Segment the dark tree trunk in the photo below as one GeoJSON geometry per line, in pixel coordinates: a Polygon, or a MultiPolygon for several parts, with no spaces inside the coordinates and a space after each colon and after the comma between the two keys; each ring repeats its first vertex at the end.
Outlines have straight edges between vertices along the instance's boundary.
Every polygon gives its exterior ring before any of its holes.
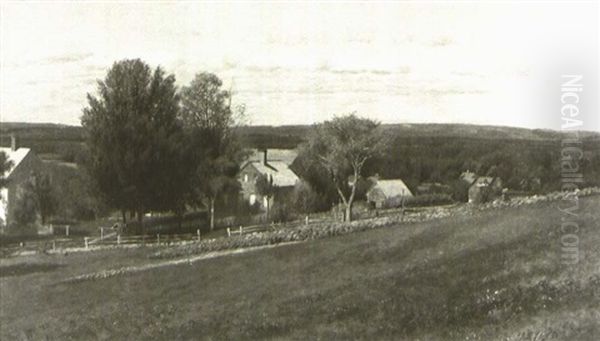
{"type": "Polygon", "coordinates": [[[210,218],[210,231],[213,231],[215,224],[215,198],[210,198],[209,200],[210,218]]]}
{"type": "Polygon", "coordinates": [[[127,223],[126,214],[126,210],[123,210],[122,208],[121,212],[122,216],[122,220],[123,224],[126,224],[127,223]]]}

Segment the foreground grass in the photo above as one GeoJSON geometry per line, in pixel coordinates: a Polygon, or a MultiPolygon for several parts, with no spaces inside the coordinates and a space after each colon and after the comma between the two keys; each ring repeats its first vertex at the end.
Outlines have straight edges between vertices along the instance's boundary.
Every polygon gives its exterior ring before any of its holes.
{"type": "Polygon", "coordinates": [[[49,256],[24,260],[12,260],[1,268],[0,285],[0,339],[281,339],[362,339],[453,340],[457,339],[496,340],[597,340],[600,333],[600,270],[598,266],[600,259],[600,196],[581,199],[579,239],[585,257],[576,265],[562,265],[560,259],[560,213],[556,203],[483,212],[471,217],[453,217],[425,223],[402,225],[238,255],[224,257],[100,280],[74,283],[59,283],[64,278],[96,270],[149,262],[145,250],[116,250],[85,255],[49,256]]]}

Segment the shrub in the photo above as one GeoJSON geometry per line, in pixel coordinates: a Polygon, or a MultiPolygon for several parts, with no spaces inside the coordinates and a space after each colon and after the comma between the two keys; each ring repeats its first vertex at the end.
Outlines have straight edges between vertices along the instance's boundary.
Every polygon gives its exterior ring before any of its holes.
{"type": "Polygon", "coordinates": [[[295,217],[294,206],[286,200],[280,200],[275,202],[271,210],[271,220],[276,223],[287,222],[293,220],[295,217]]]}
{"type": "Polygon", "coordinates": [[[291,207],[293,207],[295,212],[300,214],[304,214],[329,210],[331,205],[327,199],[326,195],[318,193],[311,185],[305,182],[300,182],[294,189],[291,200],[292,204],[291,207]]]}
{"type": "Polygon", "coordinates": [[[428,206],[448,204],[452,203],[453,201],[450,195],[446,194],[439,193],[437,194],[430,194],[420,195],[415,197],[411,197],[406,199],[406,206],[411,207],[428,206]]]}
{"type": "Polygon", "coordinates": [[[451,183],[451,193],[452,199],[458,202],[467,202],[468,200],[468,195],[469,185],[464,181],[459,179],[451,183]]]}
{"type": "MultiPolygon", "coordinates": [[[[179,247],[164,249],[152,254],[150,258],[174,258],[199,254],[209,252],[248,247],[271,245],[285,242],[302,241],[323,238],[390,226],[400,223],[407,223],[427,221],[447,217],[453,214],[471,214],[486,208],[496,209],[500,206],[492,203],[475,207],[468,205],[463,205],[453,208],[436,208],[423,212],[407,215],[398,215],[353,221],[349,223],[341,222],[328,222],[312,225],[302,225],[298,227],[265,232],[255,233],[227,238],[206,240],[196,243],[187,244],[179,247]]],[[[544,201],[561,200],[569,193],[563,192],[558,192],[545,196],[531,198],[531,201],[518,199],[508,203],[504,202],[499,203],[505,206],[514,206],[534,203],[544,201]]],[[[587,188],[575,193],[580,196],[600,194],[600,188],[587,188]]],[[[441,196],[437,200],[445,199],[441,196]]],[[[444,197],[448,201],[449,196],[444,197]]]]}

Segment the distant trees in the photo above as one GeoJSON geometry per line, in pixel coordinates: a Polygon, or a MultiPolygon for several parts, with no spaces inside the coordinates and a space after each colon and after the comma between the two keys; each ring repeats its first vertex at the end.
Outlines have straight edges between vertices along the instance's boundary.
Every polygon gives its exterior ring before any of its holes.
{"type": "Polygon", "coordinates": [[[357,192],[358,180],[363,176],[363,172],[366,162],[382,153],[386,147],[387,139],[379,128],[379,122],[359,117],[354,114],[340,116],[315,126],[314,131],[303,149],[303,153],[309,157],[326,170],[345,208],[344,221],[352,221],[352,209],[357,192]]]}
{"type": "Polygon", "coordinates": [[[82,125],[85,130],[90,156],[88,168],[99,190],[110,205],[121,210],[125,218],[125,211],[136,211],[138,222],[142,224],[143,215],[150,210],[160,211],[175,210],[182,204],[181,197],[185,187],[184,144],[181,124],[178,120],[179,100],[175,85],[175,77],[167,74],[159,67],[153,70],[140,59],[116,61],[108,72],[105,79],[98,82],[98,96],[88,95],[88,106],[83,110],[82,125]]]}
{"type": "Polygon", "coordinates": [[[209,73],[198,73],[189,85],[181,89],[181,111],[180,115],[184,124],[189,143],[190,156],[194,165],[191,180],[192,185],[191,202],[197,205],[203,203],[208,207],[210,214],[210,229],[214,229],[215,213],[215,202],[222,193],[229,191],[237,191],[239,187],[236,178],[244,153],[234,134],[234,128],[243,120],[244,106],[233,108],[231,103],[232,99],[232,92],[222,89],[222,82],[216,75],[209,73]]]}
{"type": "Polygon", "coordinates": [[[236,178],[245,151],[235,137],[235,128],[243,120],[244,106],[232,107],[232,92],[222,89],[222,82],[215,74],[199,73],[189,85],[177,92],[174,75],[166,75],[160,67],[152,71],[148,65],[138,59],[115,62],[104,80],[98,82],[98,96],[88,95],[88,106],[84,110],[82,120],[90,156],[87,165],[90,174],[105,201],[112,207],[121,210],[125,221],[127,211],[136,212],[140,225],[144,213],[150,211],[171,211],[182,217],[188,205],[196,206],[205,205],[210,211],[210,227],[214,229],[215,213],[215,203],[222,194],[236,191],[240,188],[236,178]]]}

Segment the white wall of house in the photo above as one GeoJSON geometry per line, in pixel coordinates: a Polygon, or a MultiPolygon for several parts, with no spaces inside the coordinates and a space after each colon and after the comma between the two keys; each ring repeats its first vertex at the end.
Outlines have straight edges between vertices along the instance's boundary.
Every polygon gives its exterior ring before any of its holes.
{"type": "Polygon", "coordinates": [[[0,225],[4,225],[6,222],[7,211],[8,203],[8,188],[4,188],[0,190],[0,197],[1,195],[0,204],[0,225]]]}

